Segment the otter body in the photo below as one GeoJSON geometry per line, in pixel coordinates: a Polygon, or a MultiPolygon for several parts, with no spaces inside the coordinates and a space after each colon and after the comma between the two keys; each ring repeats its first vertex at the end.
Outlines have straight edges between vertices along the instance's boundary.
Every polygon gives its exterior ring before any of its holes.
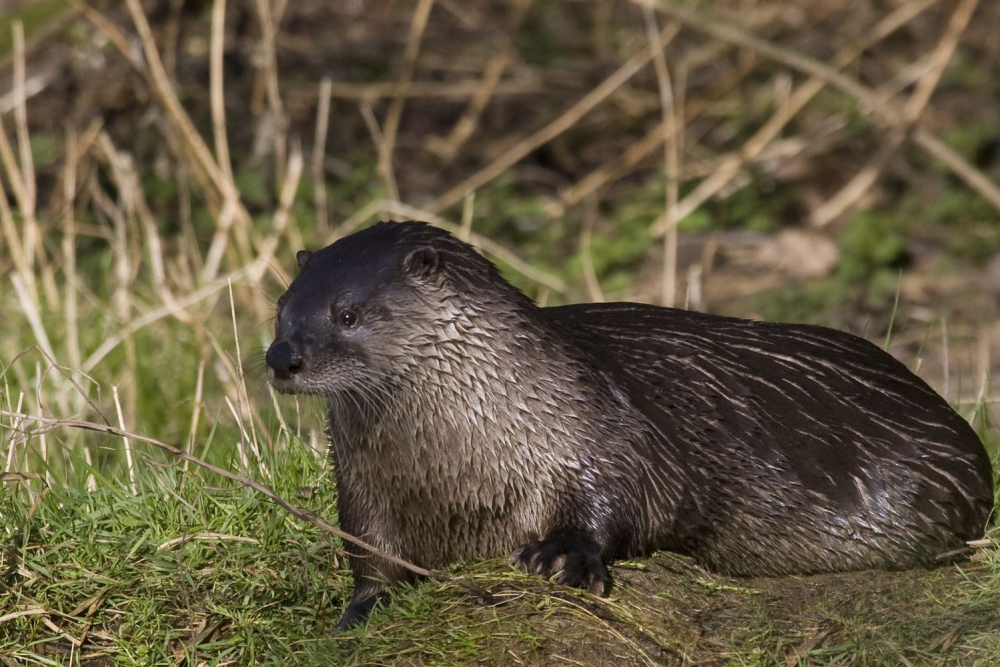
{"type": "MultiPolygon", "coordinates": [[[[327,395],[341,527],[396,556],[433,569],[459,559],[508,555],[519,567],[600,593],[608,591],[608,563],[665,549],[690,555],[707,568],[731,575],[774,575],[921,566],[983,534],[994,503],[990,462],[977,434],[943,399],[890,355],[859,337],[816,326],[761,323],[628,303],[539,308],[469,246],[423,223],[381,223],[314,253],[299,253],[301,272],[279,302],[275,341],[267,352],[271,383],[282,392],[327,395]]],[[[356,589],[340,626],[346,627],[365,617],[386,582],[408,579],[409,572],[348,546],[356,589]]]]}

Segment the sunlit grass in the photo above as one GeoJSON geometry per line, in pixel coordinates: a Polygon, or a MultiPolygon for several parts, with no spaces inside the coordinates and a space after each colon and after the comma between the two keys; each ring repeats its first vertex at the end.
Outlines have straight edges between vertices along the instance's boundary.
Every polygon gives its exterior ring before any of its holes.
{"type": "MultiPolygon", "coordinates": [[[[405,208],[388,197],[371,147],[348,149],[337,182],[319,185],[297,175],[303,157],[292,140],[283,162],[244,164],[233,175],[194,157],[199,138],[183,128],[183,116],[164,114],[142,140],[171,146],[167,166],[138,164],[98,125],[76,137],[30,136],[25,123],[4,118],[12,142],[2,168],[8,205],[0,207],[0,498],[0,660],[16,664],[551,664],[558,658],[582,664],[928,664],[1000,661],[1000,553],[995,536],[967,562],[933,571],[744,581],[716,577],[669,553],[613,569],[617,585],[610,599],[599,599],[518,573],[502,560],[457,563],[449,574],[491,591],[503,603],[491,608],[454,585],[431,580],[399,587],[366,626],[338,636],[332,630],[353,585],[340,541],[252,490],[135,440],[62,427],[44,431],[22,415],[105,423],[162,441],[272,488],[282,497],[336,524],[337,504],[332,471],[326,460],[321,401],[272,396],[263,380],[261,358],[270,337],[274,301],[294,271],[293,252],[405,208]],[[316,187],[350,213],[326,236],[314,224],[316,187]],[[46,195],[39,210],[15,185],[38,187],[28,157],[45,173],[46,195]]],[[[512,169],[477,191],[475,232],[511,244],[498,263],[517,286],[552,303],[584,298],[579,230],[586,214],[524,189],[512,169]]],[[[838,243],[844,260],[834,277],[773,295],[758,307],[769,316],[831,323],[831,312],[859,292],[869,306],[899,304],[899,263],[913,205],[895,215],[854,217],[838,243]]],[[[595,233],[589,263],[608,295],[629,295],[653,240],[648,226],[662,212],[663,176],[655,173],[648,183],[604,208],[614,224],[595,233]]],[[[789,203],[742,186],[687,218],[682,231],[774,230],[789,203]]],[[[999,468],[1000,441],[978,380],[951,394],[977,403],[958,406],[973,422],[999,468]]],[[[61,0],[40,0],[0,22],[0,57],[9,52],[12,19],[23,21],[28,38],[66,4],[61,0]]],[[[968,193],[950,184],[939,217],[950,221],[970,204],[968,193]]],[[[538,40],[529,45],[528,62],[547,63],[566,58],[538,40]]],[[[739,119],[733,140],[753,130],[748,119],[739,119]]],[[[976,219],[987,217],[977,197],[976,219]]]]}

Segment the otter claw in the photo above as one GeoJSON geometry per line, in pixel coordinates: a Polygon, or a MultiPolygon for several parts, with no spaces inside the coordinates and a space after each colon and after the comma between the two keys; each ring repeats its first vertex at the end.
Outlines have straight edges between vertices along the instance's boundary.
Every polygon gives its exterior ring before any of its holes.
{"type": "Polygon", "coordinates": [[[590,539],[572,535],[552,535],[540,541],[535,541],[515,549],[510,558],[511,564],[525,571],[537,574],[547,579],[557,575],[556,582],[562,584],[585,589],[596,595],[604,596],[608,594],[611,582],[608,570],[602,559],[600,547],[590,539]]]}

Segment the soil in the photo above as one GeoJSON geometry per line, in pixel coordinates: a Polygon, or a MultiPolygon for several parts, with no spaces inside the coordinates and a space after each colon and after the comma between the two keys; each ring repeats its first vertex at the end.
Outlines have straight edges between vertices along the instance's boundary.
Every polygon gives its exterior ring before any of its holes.
{"type": "MultiPolygon", "coordinates": [[[[664,552],[639,563],[641,568],[615,567],[616,588],[609,603],[577,601],[605,623],[605,631],[581,634],[573,613],[538,614],[545,623],[545,640],[533,653],[539,664],[547,664],[556,655],[585,664],[651,664],[720,665],[757,658],[763,663],[795,665],[804,660],[863,654],[874,664],[898,664],[896,658],[918,658],[946,654],[949,664],[971,664],[977,656],[974,646],[962,646],[963,640],[1000,632],[1000,608],[993,603],[970,606],[948,602],[958,586],[993,585],[984,568],[972,565],[900,572],[874,571],[769,579],[731,579],[708,574],[683,558],[664,552]],[[880,662],[879,642],[886,646],[880,662]]],[[[515,610],[500,613],[521,613],[524,603],[512,605],[515,610]]]]}
{"type": "MultiPolygon", "coordinates": [[[[956,664],[973,663],[976,653],[966,639],[1000,633],[1000,592],[953,597],[992,580],[982,564],[966,563],[931,571],[869,572],[776,579],[735,580],[709,575],[682,558],[662,553],[650,559],[613,569],[618,587],[607,601],[585,598],[542,584],[516,583],[495,592],[512,596],[509,603],[491,610],[470,602],[471,615],[538,619],[541,637],[523,659],[549,665],[557,657],[583,664],[731,664],[759,651],[761,662],[792,665],[815,658],[837,663],[837,651],[884,651],[885,665],[943,655],[956,664]],[[580,613],[601,620],[581,625],[580,613]]],[[[383,93],[357,92],[374,81],[395,82],[413,14],[409,3],[287,2],[276,44],[284,117],[269,112],[253,3],[229,3],[226,21],[226,112],[236,171],[261,169],[266,186],[248,205],[252,212],[273,210],[275,198],[269,139],[284,128],[311,150],[319,81],[326,76],[348,85],[333,99],[325,175],[330,183],[349,179],[360,155],[373,162],[372,142],[358,104],[370,103],[377,118],[384,118],[391,100],[383,93]]],[[[504,76],[505,88],[491,99],[476,131],[451,159],[434,150],[466,110],[469,97],[419,96],[409,99],[400,125],[395,173],[403,201],[425,204],[557,116],[621,65],[613,40],[633,41],[641,18],[629,3],[597,3],[585,13],[576,2],[538,3],[514,36],[515,56],[504,76]]],[[[760,202],[791,201],[773,211],[780,228],[757,232],[734,228],[682,234],[678,276],[693,308],[746,317],[764,316],[754,298],[787,287],[830,278],[837,271],[844,221],[802,234],[809,207],[830,195],[870,160],[874,133],[866,131],[763,170],[760,202]]],[[[826,323],[879,339],[892,329],[890,350],[965,411],[984,398],[993,409],[987,379],[1000,371],[1000,282],[984,268],[989,258],[954,257],[948,249],[949,231],[938,227],[907,236],[898,312],[872,308],[861,298],[846,301],[826,323]]],[[[31,134],[62,139],[69,128],[81,136],[95,121],[147,172],[171,178],[183,165],[171,130],[140,69],[113,49],[97,31],[82,21],[30,43],[27,77],[42,85],[29,101],[31,134]]],[[[557,194],[637,143],[660,120],[656,76],[648,70],[567,132],[514,167],[511,193],[536,198],[575,221],[557,194]]],[[[508,2],[461,3],[440,1],[429,24],[415,79],[438,85],[478,80],[490,55],[507,44],[516,21],[508,2]]],[[[167,68],[202,136],[211,137],[207,61],[211,2],[145,1],[167,68]]],[[[994,89],[1000,4],[984,2],[963,41],[962,57],[986,82],[963,88],[959,79],[942,88],[925,120],[935,130],[1000,122],[994,89]]],[[[740,84],[735,95],[691,123],[690,159],[708,158],[741,145],[746,128],[767,120],[757,100],[799,78],[765,69],[740,84]],[[746,117],[727,117],[725,109],[737,102],[746,117]]],[[[825,57],[878,16],[880,3],[804,0],[759,31],[762,37],[796,30],[788,45],[825,57]]],[[[860,62],[851,73],[869,85],[883,84],[934,46],[953,3],[943,3],[860,62]]],[[[891,205],[898,190],[918,191],[933,203],[955,179],[927,169],[911,156],[894,163],[867,203],[891,205]]],[[[663,163],[656,152],[600,194],[609,210],[630,200],[663,163]]],[[[730,48],[691,75],[689,97],[704,93],[741,66],[749,55],[730,48]]],[[[656,302],[662,261],[656,250],[634,263],[634,283],[622,297],[656,302]]],[[[510,246],[557,222],[531,210],[492,226],[510,246]]],[[[60,160],[58,155],[38,164],[39,210],[59,197],[60,160]]],[[[94,3],[131,40],[133,29],[119,2],[94,3]]],[[[998,143],[990,138],[973,155],[977,168],[997,170],[998,143]]],[[[705,43],[685,30],[668,53],[679,58],[705,43]]],[[[331,201],[331,218],[342,221],[358,208],[356,200],[331,201]]],[[[158,221],[169,230],[177,212],[153,202],[158,221]]],[[[789,128],[806,136],[813,125],[813,109],[789,128]]],[[[11,90],[10,61],[0,73],[0,89],[11,90]]],[[[726,206],[713,204],[712,215],[724,216],[726,206]]]]}

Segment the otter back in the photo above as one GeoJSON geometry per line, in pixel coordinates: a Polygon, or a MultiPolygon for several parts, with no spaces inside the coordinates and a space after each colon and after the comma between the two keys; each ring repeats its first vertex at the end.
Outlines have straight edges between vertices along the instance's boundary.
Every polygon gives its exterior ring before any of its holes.
{"type": "MultiPolygon", "coordinates": [[[[299,254],[301,273],[279,301],[275,341],[267,352],[270,382],[281,392],[321,394],[330,400],[331,455],[337,474],[341,526],[388,552],[428,568],[458,559],[509,554],[516,566],[600,593],[608,591],[610,561],[667,549],[689,554],[708,568],[731,574],[769,575],[920,566],[982,534],[993,506],[990,461],[975,432],[943,399],[890,355],[858,337],[820,327],[752,322],[634,304],[592,304],[540,309],[501,277],[495,267],[466,244],[424,223],[381,223],[316,252],[299,254]]],[[[386,582],[406,579],[408,573],[349,547],[356,590],[340,624],[345,628],[367,615],[386,582]]]]}

